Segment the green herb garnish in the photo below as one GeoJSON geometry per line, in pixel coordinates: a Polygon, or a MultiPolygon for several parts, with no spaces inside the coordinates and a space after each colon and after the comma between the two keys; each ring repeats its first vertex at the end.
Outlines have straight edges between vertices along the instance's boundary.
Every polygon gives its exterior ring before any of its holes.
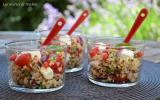
{"type": "Polygon", "coordinates": [[[22,74],[26,77],[30,76],[30,73],[26,70],[22,70],[22,74]]]}
{"type": "Polygon", "coordinates": [[[73,52],[76,52],[77,50],[77,46],[73,46],[72,49],[73,52]]]}
{"type": "Polygon", "coordinates": [[[59,51],[59,52],[62,51],[62,47],[60,46],[48,46],[47,49],[53,49],[59,51]]]}
{"type": "Polygon", "coordinates": [[[41,81],[40,84],[37,84],[37,89],[45,89],[45,85],[44,87],[41,81]]]}
{"type": "Polygon", "coordinates": [[[112,72],[113,74],[114,70],[112,67],[107,67],[106,70],[106,72],[111,74],[112,72]]]}
{"type": "Polygon", "coordinates": [[[53,61],[57,60],[55,59],[57,58],[53,56],[50,60],[53,61]]]}

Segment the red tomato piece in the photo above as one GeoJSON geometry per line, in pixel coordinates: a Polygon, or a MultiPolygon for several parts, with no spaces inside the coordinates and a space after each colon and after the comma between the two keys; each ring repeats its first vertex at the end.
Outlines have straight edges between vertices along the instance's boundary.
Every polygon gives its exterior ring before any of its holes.
{"type": "Polygon", "coordinates": [[[53,71],[57,68],[57,67],[55,63],[50,65],[53,71]]]}
{"type": "Polygon", "coordinates": [[[46,60],[43,64],[43,65],[46,69],[49,65],[49,64],[46,60]]]}
{"type": "Polygon", "coordinates": [[[91,58],[92,58],[99,52],[99,48],[97,47],[93,48],[89,51],[89,53],[91,58]]]}
{"type": "Polygon", "coordinates": [[[16,59],[15,60],[15,64],[17,64],[19,66],[23,67],[24,65],[28,65],[31,59],[31,55],[29,53],[26,53],[18,55],[16,59]]]}
{"type": "Polygon", "coordinates": [[[10,61],[15,61],[16,57],[17,59],[17,54],[12,54],[9,58],[10,61]]]}
{"type": "Polygon", "coordinates": [[[142,51],[140,51],[136,53],[136,57],[141,58],[144,54],[144,52],[142,51]]]}
{"type": "Polygon", "coordinates": [[[64,66],[63,62],[55,62],[55,64],[51,66],[51,67],[54,72],[54,73],[58,74],[63,72],[64,68],[64,66]]]}
{"type": "Polygon", "coordinates": [[[71,53],[71,49],[69,45],[67,48],[67,52],[70,53],[71,53]]]}
{"type": "Polygon", "coordinates": [[[57,69],[58,73],[62,73],[64,70],[64,64],[62,62],[61,64],[57,69]]]}
{"type": "Polygon", "coordinates": [[[56,60],[57,62],[61,62],[63,59],[61,54],[58,54],[56,60]]]}
{"type": "Polygon", "coordinates": [[[102,56],[103,60],[107,60],[109,55],[108,53],[102,53],[102,56]]]}

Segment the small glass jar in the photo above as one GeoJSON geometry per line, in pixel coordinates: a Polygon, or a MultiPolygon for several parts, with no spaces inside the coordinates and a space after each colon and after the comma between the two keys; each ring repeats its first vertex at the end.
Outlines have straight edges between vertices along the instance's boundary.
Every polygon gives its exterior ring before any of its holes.
{"type": "Polygon", "coordinates": [[[64,85],[64,70],[65,62],[66,48],[65,43],[58,41],[53,41],[48,45],[43,45],[43,47],[40,43],[40,40],[25,40],[21,41],[17,41],[11,42],[6,44],[6,53],[8,58],[9,64],[9,85],[11,89],[18,91],[32,93],[39,93],[55,91],[61,89],[64,85]]]}
{"type": "MultiPolygon", "coordinates": [[[[67,48],[66,61],[65,72],[75,72],[79,71],[83,69],[83,65],[84,55],[86,44],[86,39],[83,35],[79,34],[82,32],[78,31],[73,32],[73,35],[70,36],[65,34],[69,31],[67,30],[63,30],[61,31],[60,31],[56,37],[53,39],[57,40],[55,39],[65,42],[67,44],[67,48]]],[[[46,37],[48,35],[49,31],[45,30],[39,32],[41,36],[41,37],[42,42],[46,37]]]]}
{"type": "Polygon", "coordinates": [[[130,44],[125,43],[121,43],[123,42],[123,39],[119,38],[96,38],[95,40],[91,41],[88,42],[88,57],[89,61],[88,68],[88,76],[89,80],[93,83],[101,86],[112,87],[127,87],[131,86],[136,85],[139,79],[140,72],[141,60],[143,56],[144,48],[144,44],[140,41],[131,41],[130,44]]]}

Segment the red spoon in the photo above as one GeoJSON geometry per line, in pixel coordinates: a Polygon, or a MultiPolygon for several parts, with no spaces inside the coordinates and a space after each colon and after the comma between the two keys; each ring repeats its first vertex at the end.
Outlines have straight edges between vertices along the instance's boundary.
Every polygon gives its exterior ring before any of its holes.
{"type": "Polygon", "coordinates": [[[131,27],[130,31],[124,41],[124,43],[129,43],[133,36],[136,32],[144,20],[147,16],[148,14],[148,10],[146,8],[142,8],[137,17],[133,25],[132,24],[132,29],[131,27]]]}
{"type": "Polygon", "coordinates": [[[44,41],[42,45],[46,45],[50,43],[51,41],[57,34],[62,28],[66,22],[66,20],[62,17],[63,18],[59,18],[51,30],[47,37],[44,41]]]}
{"type": "Polygon", "coordinates": [[[70,30],[69,30],[67,34],[69,35],[73,34],[71,33],[74,32],[77,27],[82,23],[89,14],[89,11],[88,10],[84,10],[77,20],[73,25],[70,30]]]}

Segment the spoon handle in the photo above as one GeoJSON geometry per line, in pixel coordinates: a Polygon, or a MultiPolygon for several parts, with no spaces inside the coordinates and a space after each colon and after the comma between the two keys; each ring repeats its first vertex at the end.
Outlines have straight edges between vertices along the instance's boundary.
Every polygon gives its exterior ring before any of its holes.
{"type": "Polygon", "coordinates": [[[66,22],[66,20],[62,17],[60,18],[59,18],[53,27],[45,40],[42,45],[46,45],[50,43],[51,41],[58,33],[62,28],[66,22]]]}
{"type": "Polygon", "coordinates": [[[129,43],[131,39],[135,33],[142,23],[147,16],[148,14],[148,10],[146,8],[142,8],[137,17],[133,25],[132,26],[132,27],[126,38],[125,37],[124,43],[129,43]]]}
{"type": "Polygon", "coordinates": [[[74,30],[75,32],[75,30],[85,19],[89,14],[89,11],[88,10],[84,10],[77,20],[68,32],[68,33],[66,34],[71,35],[74,30]]]}

